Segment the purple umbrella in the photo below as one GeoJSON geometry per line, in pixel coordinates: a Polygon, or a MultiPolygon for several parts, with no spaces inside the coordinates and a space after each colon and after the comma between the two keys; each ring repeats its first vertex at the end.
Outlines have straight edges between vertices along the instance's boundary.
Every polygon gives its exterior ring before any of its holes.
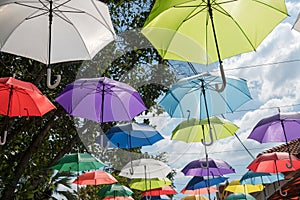
{"type": "Polygon", "coordinates": [[[199,160],[195,160],[186,165],[181,171],[187,176],[215,176],[213,177],[220,176],[226,174],[235,173],[235,171],[229,164],[224,161],[221,160],[208,158],[208,168],[204,168],[203,166],[206,165],[206,158],[203,158],[199,160]]]}
{"type": "Polygon", "coordinates": [[[287,142],[292,140],[299,139],[300,137],[299,133],[300,129],[300,113],[286,114],[279,113],[270,117],[264,118],[258,122],[256,126],[253,129],[248,138],[251,139],[255,140],[261,143],[274,142],[286,142],[287,147],[290,159],[290,165],[285,165],[289,168],[292,168],[292,162],[290,154],[290,150],[289,146],[287,142]]]}
{"type": "Polygon", "coordinates": [[[123,121],[130,121],[137,115],[146,110],[146,108],[138,92],[134,88],[127,84],[110,79],[106,77],[97,78],[79,79],[72,83],[67,85],[60,95],[55,99],[70,115],[85,118],[93,121],[100,122],[123,121]]]}

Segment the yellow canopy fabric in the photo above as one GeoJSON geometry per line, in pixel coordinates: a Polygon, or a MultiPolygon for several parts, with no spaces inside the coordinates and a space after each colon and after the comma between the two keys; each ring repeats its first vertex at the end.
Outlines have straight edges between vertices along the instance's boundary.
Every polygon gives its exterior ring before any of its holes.
{"type": "Polygon", "coordinates": [[[200,196],[196,195],[197,196],[187,196],[182,198],[181,200],[210,200],[208,198],[204,196],[200,196]]]}
{"type": "Polygon", "coordinates": [[[233,180],[233,181],[229,183],[229,185],[224,189],[227,191],[235,193],[244,193],[246,194],[261,191],[265,188],[264,187],[262,184],[251,185],[253,184],[242,184],[241,185],[240,180],[233,180]]]}

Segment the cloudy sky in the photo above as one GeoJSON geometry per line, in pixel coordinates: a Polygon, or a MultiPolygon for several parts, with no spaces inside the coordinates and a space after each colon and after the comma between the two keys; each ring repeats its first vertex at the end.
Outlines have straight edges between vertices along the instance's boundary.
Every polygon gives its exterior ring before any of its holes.
{"type": "MultiPolygon", "coordinates": [[[[240,127],[237,133],[244,144],[254,156],[266,149],[276,146],[281,143],[273,143],[261,144],[255,141],[247,139],[252,129],[260,119],[276,114],[278,111],[275,107],[280,107],[281,112],[300,112],[300,32],[291,29],[300,11],[300,2],[297,0],[287,0],[287,5],[288,11],[290,16],[277,26],[274,30],[262,43],[255,52],[248,53],[225,60],[224,65],[226,75],[231,75],[246,79],[253,99],[245,104],[236,112],[232,114],[226,114],[225,117],[240,127]]],[[[171,132],[179,122],[177,119],[172,119],[166,115],[150,119],[153,126],[156,125],[158,131],[165,136],[165,139],[155,144],[154,147],[143,147],[143,151],[151,152],[155,151],[164,152],[168,152],[169,165],[179,170],[192,160],[204,157],[204,149],[202,144],[198,143],[193,144],[169,140],[171,132]]],[[[243,147],[236,138],[227,138],[216,142],[207,148],[210,158],[220,159],[226,161],[236,170],[236,174],[228,175],[231,180],[238,179],[247,171],[246,167],[252,160],[251,156],[245,151],[243,147]]],[[[182,173],[178,172],[175,182],[176,188],[179,193],[189,178],[184,177],[182,173]]],[[[174,199],[180,199],[180,195],[176,195],[174,199]]]]}

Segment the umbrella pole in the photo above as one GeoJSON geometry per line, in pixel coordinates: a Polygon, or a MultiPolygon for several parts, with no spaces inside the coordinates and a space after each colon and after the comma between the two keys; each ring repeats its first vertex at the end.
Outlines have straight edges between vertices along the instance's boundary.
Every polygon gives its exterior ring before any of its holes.
{"type": "Polygon", "coordinates": [[[50,0],[49,3],[49,36],[48,53],[48,57],[47,74],[47,87],[50,89],[55,89],[59,84],[61,80],[61,75],[56,75],[56,83],[52,84],[51,83],[51,66],[50,68],[51,61],[50,63],[51,57],[51,49],[52,35],[51,37],[52,30],[53,12],[53,0],[50,0]]]}
{"type": "Polygon", "coordinates": [[[255,158],[247,148],[240,139],[237,135],[238,134],[234,133],[235,136],[242,145],[247,152],[252,158],[252,159],[256,159],[255,158]]]}
{"type": "Polygon", "coordinates": [[[291,159],[291,154],[289,146],[287,139],[287,138],[284,125],[283,120],[279,120],[281,121],[281,125],[283,130],[284,135],[287,148],[288,151],[290,164],[286,164],[286,167],[290,169],[293,167],[292,158],[291,159]]]}
{"type": "MultiPolygon", "coordinates": [[[[11,100],[13,91],[13,87],[11,84],[10,89],[8,103],[7,114],[6,114],[8,118],[7,119],[6,126],[6,130],[4,131],[3,140],[2,139],[0,135],[0,145],[4,145],[6,142],[7,135],[9,126],[9,118],[8,120],[9,116],[10,108],[11,104],[11,100]]],[[[14,74],[13,78],[15,76],[14,74]]]]}
{"type": "MultiPolygon", "coordinates": [[[[267,200],[267,196],[266,191],[264,186],[263,194],[264,192],[264,199],[267,200]]],[[[262,184],[264,185],[263,179],[262,176],[260,176],[262,184]]]]}
{"type": "Polygon", "coordinates": [[[279,188],[279,192],[281,196],[287,196],[287,192],[283,193],[282,191],[280,182],[279,177],[277,166],[276,161],[275,159],[274,163],[275,161],[275,166],[277,178],[279,188]]]}
{"type": "Polygon", "coordinates": [[[132,149],[131,151],[132,146],[131,135],[131,131],[129,131],[129,151],[130,155],[129,153],[130,158],[131,168],[129,170],[131,175],[135,174],[134,173],[132,159],[132,149]]]}

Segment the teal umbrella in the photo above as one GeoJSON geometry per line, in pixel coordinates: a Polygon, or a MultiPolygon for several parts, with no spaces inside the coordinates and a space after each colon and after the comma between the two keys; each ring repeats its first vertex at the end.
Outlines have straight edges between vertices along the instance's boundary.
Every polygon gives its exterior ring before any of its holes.
{"type": "Polygon", "coordinates": [[[226,200],[256,200],[253,196],[249,194],[239,193],[235,193],[231,194],[224,199],[226,200]]]}
{"type": "Polygon", "coordinates": [[[117,184],[109,184],[111,185],[106,185],[101,188],[97,194],[98,196],[103,197],[114,196],[112,197],[123,196],[123,197],[125,196],[127,197],[132,195],[133,193],[129,188],[123,185],[117,184]]]}

